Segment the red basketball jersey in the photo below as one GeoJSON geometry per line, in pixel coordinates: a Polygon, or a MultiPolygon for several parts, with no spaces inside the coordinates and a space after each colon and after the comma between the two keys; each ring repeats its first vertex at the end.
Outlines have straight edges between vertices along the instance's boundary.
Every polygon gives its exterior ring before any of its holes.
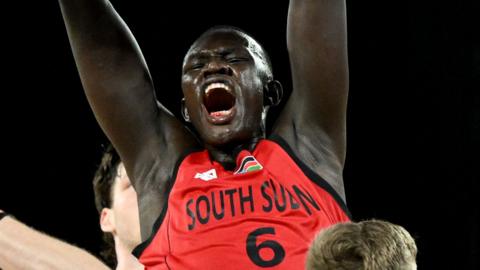
{"type": "Polygon", "coordinates": [[[181,161],[177,169],[174,184],[169,193],[168,203],[154,226],[154,233],[151,238],[135,249],[134,253],[148,270],[171,269],[177,270],[188,269],[212,270],[241,269],[304,269],[307,251],[311,242],[318,231],[335,223],[349,221],[349,215],[346,205],[330,185],[301,162],[281,138],[276,137],[271,140],[261,140],[252,153],[242,149],[237,158],[237,168],[233,171],[227,171],[218,163],[210,159],[207,151],[195,152],[188,155],[181,161]]]}

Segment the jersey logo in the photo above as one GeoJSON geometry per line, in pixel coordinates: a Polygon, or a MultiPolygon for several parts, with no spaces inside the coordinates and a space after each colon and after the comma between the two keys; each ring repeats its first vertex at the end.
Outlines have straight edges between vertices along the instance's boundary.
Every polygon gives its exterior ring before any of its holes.
{"type": "Polygon", "coordinates": [[[263,169],[263,166],[252,156],[247,156],[243,158],[238,169],[233,173],[236,174],[241,174],[249,172],[256,171],[263,169]]]}
{"type": "Polygon", "coordinates": [[[217,178],[217,175],[215,169],[212,169],[202,173],[197,173],[194,178],[196,179],[200,179],[205,181],[209,181],[217,178]]]}

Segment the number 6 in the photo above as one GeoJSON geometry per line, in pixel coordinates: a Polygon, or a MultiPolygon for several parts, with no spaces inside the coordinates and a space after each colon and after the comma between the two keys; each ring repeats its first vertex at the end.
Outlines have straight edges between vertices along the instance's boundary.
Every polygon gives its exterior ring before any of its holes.
{"type": "Polygon", "coordinates": [[[272,227],[264,227],[255,230],[248,235],[246,242],[246,250],[248,255],[252,262],[261,267],[271,267],[277,265],[282,262],[285,256],[285,251],[283,247],[277,242],[272,240],[267,240],[257,245],[257,237],[264,234],[270,234],[275,235],[275,229],[272,227]],[[270,260],[265,260],[260,257],[260,250],[265,248],[270,248],[274,253],[274,257],[270,260]]]}

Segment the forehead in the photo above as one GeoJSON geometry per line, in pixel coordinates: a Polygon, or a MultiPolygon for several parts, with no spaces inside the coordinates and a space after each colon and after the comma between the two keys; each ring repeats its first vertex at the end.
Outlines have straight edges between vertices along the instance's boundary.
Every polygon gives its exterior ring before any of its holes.
{"type": "Polygon", "coordinates": [[[114,186],[117,187],[128,184],[130,180],[129,179],[125,168],[123,164],[124,163],[120,163],[117,168],[117,172],[114,183],[114,186]]]}
{"type": "Polygon", "coordinates": [[[235,52],[252,52],[252,50],[255,50],[255,41],[251,38],[244,34],[240,32],[232,30],[233,31],[216,31],[209,33],[204,34],[199,38],[195,41],[187,53],[185,57],[185,61],[188,61],[190,59],[204,56],[215,55],[220,55],[227,54],[235,52]]]}

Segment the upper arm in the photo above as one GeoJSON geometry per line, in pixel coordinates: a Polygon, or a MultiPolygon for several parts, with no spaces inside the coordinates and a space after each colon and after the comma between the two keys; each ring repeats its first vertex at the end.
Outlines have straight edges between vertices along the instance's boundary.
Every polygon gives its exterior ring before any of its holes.
{"type": "Polygon", "coordinates": [[[346,111],[348,88],[347,40],[346,25],[346,5],[344,0],[290,0],[287,31],[287,42],[291,65],[293,89],[290,97],[274,128],[274,132],[283,137],[306,163],[314,168],[321,176],[336,175],[340,180],[344,162],[346,149],[346,111]],[[329,172],[325,173],[325,168],[319,168],[318,162],[323,163],[329,172]]]}
{"type": "Polygon", "coordinates": [[[59,0],[73,53],[85,92],[97,120],[109,139],[119,153],[133,183],[140,195],[142,191],[137,189],[139,181],[146,175],[145,170],[151,167],[153,162],[164,161],[162,168],[174,165],[170,162],[180,152],[195,142],[193,138],[178,120],[164,108],[157,103],[152,80],[146,63],[139,47],[135,39],[127,26],[108,1],[104,0],[59,0]],[[166,143],[170,138],[176,138],[175,144],[166,143]]]}
{"type": "MultiPolygon", "coordinates": [[[[119,154],[140,200],[144,195],[161,203],[165,201],[165,187],[173,172],[175,163],[185,149],[195,145],[196,141],[187,129],[169,112],[157,102],[152,80],[146,63],[139,47],[128,27],[107,0],[59,0],[76,63],[87,98],[101,127],[119,154]],[[158,187],[157,193],[151,191],[158,187]]],[[[151,225],[162,209],[162,204],[148,206],[148,212],[141,214],[142,227],[151,225]]]]}

